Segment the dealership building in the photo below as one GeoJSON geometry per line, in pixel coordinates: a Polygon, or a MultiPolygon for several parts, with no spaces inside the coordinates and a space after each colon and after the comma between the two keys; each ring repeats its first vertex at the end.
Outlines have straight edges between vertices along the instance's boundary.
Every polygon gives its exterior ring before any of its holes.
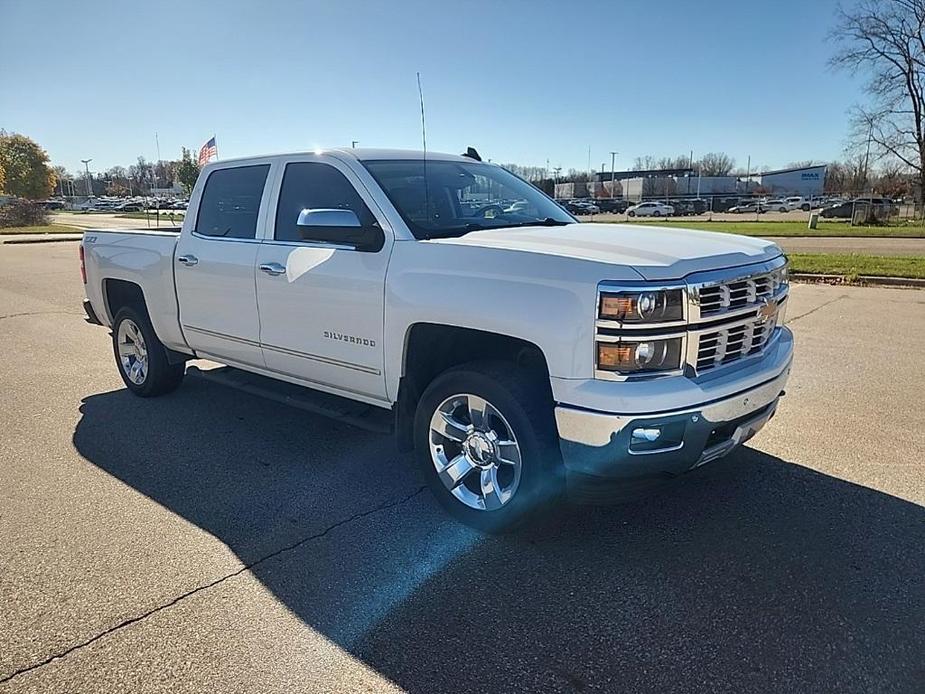
{"type": "Polygon", "coordinates": [[[765,191],[777,195],[800,195],[806,197],[823,195],[826,172],[826,165],[803,167],[768,171],[753,175],[743,180],[747,181],[750,189],[759,187],[765,191]]]}
{"type": "Polygon", "coordinates": [[[586,195],[606,197],[611,196],[611,178],[613,182],[613,195],[635,200],[666,195],[679,196],[749,195],[759,192],[780,196],[799,195],[805,197],[814,197],[823,195],[826,172],[826,165],[820,165],[767,171],[746,176],[698,176],[694,169],[600,172],[596,174],[597,181],[589,184],[560,184],[556,186],[556,196],[566,198],[586,195]]]}

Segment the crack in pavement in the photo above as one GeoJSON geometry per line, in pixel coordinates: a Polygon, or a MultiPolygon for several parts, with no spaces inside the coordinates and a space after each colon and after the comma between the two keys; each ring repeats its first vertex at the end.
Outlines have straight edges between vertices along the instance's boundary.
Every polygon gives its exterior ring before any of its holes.
{"type": "Polygon", "coordinates": [[[804,313],[797,316],[794,316],[785,321],[785,324],[790,324],[814,313],[840,300],[849,298],[849,295],[843,294],[832,299],[804,313]]]}
{"type": "Polygon", "coordinates": [[[0,676],[0,684],[6,683],[19,676],[40,668],[88,646],[101,639],[124,628],[141,621],[198,593],[209,589],[254,568],[258,565],[280,555],[293,550],[311,541],[319,539],[336,529],[352,522],[385,510],[403,505],[424,491],[426,487],[422,485],[397,501],[385,502],[371,509],[356,513],[345,519],[338,521],[318,532],[264,556],[237,570],[208,583],[198,586],[136,616],[128,618],[80,643],[69,647],[63,651],[50,656],[39,662],[21,668],[8,675],[0,676]]]}
{"type": "Polygon", "coordinates": [[[72,315],[79,316],[83,314],[74,311],[56,310],[51,310],[47,311],[38,311],[9,314],[0,316],[0,320],[10,318],[43,315],[72,315]]]}

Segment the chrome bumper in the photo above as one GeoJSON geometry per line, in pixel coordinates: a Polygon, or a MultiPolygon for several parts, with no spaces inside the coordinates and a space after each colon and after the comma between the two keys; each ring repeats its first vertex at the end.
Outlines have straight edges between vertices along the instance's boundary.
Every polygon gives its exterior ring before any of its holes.
{"type": "Polygon", "coordinates": [[[791,363],[788,359],[784,368],[773,378],[759,385],[726,398],[699,406],[654,414],[636,415],[603,413],[559,405],[555,411],[563,459],[568,473],[586,477],[620,479],[655,477],[672,477],[722,457],[757,433],[774,414],[790,373],[791,363]],[[646,441],[645,432],[660,432],[655,441],[646,441]]]}

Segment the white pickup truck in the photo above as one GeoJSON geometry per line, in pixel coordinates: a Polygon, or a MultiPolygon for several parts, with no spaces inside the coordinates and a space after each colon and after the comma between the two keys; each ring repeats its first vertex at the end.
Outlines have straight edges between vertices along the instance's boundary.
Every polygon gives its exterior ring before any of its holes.
{"type": "Polygon", "coordinates": [[[490,531],[507,528],[568,493],[590,501],[620,498],[724,456],[760,429],[774,414],[791,368],[792,334],[782,323],[789,288],[787,261],[774,242],[726,234],[650,226],[580,223],[539,190],[501,167],[482,162],[473,150],[462,156],[400,151],[347,149],[222,161],[205,166],[193,192],[181,231],[87,231],[80,248],[89,320],[111,328],[116,362],[126,386],[138,396],[162,395],[181,384],[188,359],[204,358],[233,368],[224,370],[312,396],[347,398],[386,418],[403,450],[413,450],[425,479],[441,503],[462,521],[490,531]]]}

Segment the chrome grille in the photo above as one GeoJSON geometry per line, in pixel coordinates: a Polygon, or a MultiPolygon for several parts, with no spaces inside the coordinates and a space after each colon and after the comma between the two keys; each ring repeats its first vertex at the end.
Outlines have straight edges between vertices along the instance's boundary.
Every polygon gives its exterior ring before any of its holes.
{"type": "Polygon", "coordinates": [[[778,269],[769,273],[704,285],[699,288],[700,317],[705,317],[748,306],[774,295],[778,290],[783,277],[778,269]]]}
{"type": "Polygon", "coordinates": [[[770,320],[754,320],[700,333],[698,338],[695,367],[698,373],[729,363],[761,351],[772,335],[777,322],[776,317],[770,320]]]}

